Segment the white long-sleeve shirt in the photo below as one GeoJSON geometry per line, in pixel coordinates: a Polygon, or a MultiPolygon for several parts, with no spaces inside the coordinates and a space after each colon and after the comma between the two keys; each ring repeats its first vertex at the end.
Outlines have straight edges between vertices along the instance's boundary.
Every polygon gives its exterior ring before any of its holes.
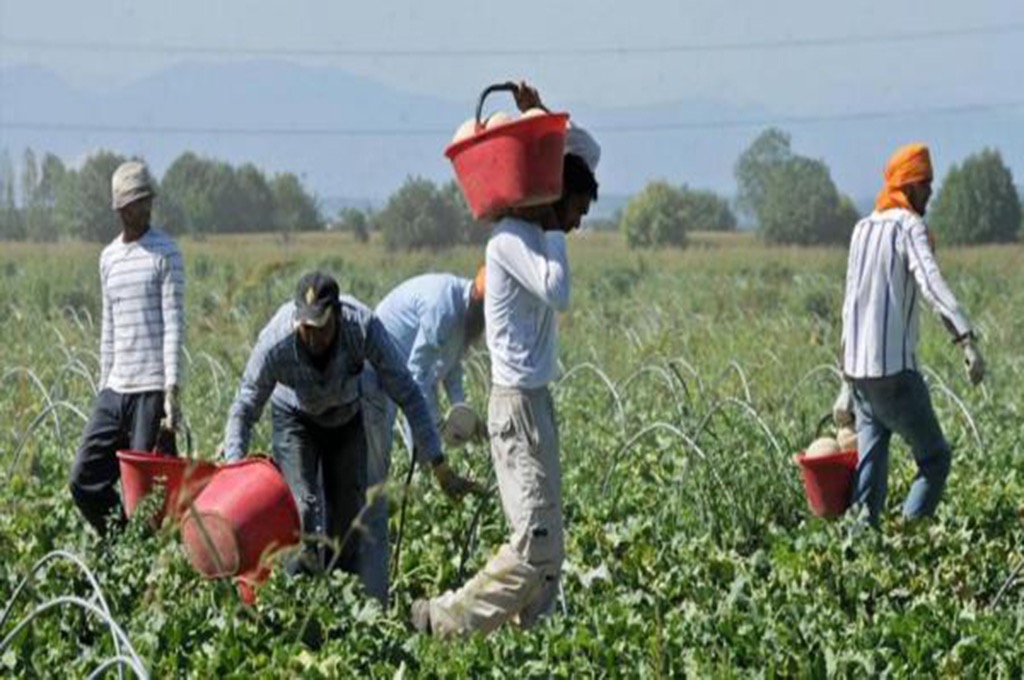
{"type": "Polygon", "coordinates": [[[183,298],[184,294],[184,272],[181,254],[173,240],[162,231],[152,227],[136,241],[125,243],[120,235],[103,250],[100,260],[102,299],[101,366],[100,388],[109,388],[121,393],[133,393],[164,390],[172,385],[181,385],[180,362],[184,336],[183,298]]]}
{"type": "Polygon", "coordinates": [[[850,378],[874,378],[892,375],[905,370],[918,370],[917,348],[919,328],[917,299],[922,296],[958,336],[969,333],[971,326],[955,297],[943,279],[929,243],[927,228],[921,217],[909,210],[894,208],[865,217],[855,226],[849,253],[843,314],[844,373],[850,378]]]}
{"type": "Polygon", "coordinates": [[[496,385],[529,389],[544,386],[557,376],[557,325],[556,312],[567,309],[570,296],[570,272],[567,258],[565,235],[560,232],[544,232],[538,225],[512,218],[506,218],[495,224],[486,249],[486,284],[485,305],[486,339],[492,365],[492,382],[496,385]]]}

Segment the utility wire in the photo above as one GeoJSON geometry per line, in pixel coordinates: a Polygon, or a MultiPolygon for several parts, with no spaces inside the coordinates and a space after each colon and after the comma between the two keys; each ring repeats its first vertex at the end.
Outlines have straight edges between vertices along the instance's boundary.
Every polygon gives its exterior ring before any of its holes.
{"type": "Polygon", "coordinates": [[[81,52],[127,52],[193,55],[382,58],[549,57],[594,56],[634,56],[699,53],[763,51],[919,42],[957,38],[1006,35],[1024,32],[1024,21],[1010,21],[995,25],[983,25],[952,28],[807,38],[793,37],[747,41],[706,42],[660,45],[587,46],[571,47],[552,46],[493,48],[381,48],[335,47],[315,48],[282,46],[264,47],[232,47],[175,43],[95,41],[58,41],[43,39],[0,36],[0,47],[40,51],[81,52]]]}
{"type": "MultiPolygon", "coordinates": [[[[15,121],[0,121],[0,130],[22,130],[59,133],[127,134],[150,135],[199,135],[277,137],[348,137],[353,138],[396,137],[404,138],[449,136],[453,130],[447,127],[397,128],[350,128],[254,127],[98,124],[66,122],[15,121]]],[[[931,117],[949,115],[963,115],[1013,110],[1024,107],[1024,99],[995,102],[895,110],[880,110],[833,114],[792,115],[767,118],[733,119],[636,124],[615,124],[590,126],[592,130],[604,134],[652,133],[686,131],[854,122],[898,118],[931,117]]]]}

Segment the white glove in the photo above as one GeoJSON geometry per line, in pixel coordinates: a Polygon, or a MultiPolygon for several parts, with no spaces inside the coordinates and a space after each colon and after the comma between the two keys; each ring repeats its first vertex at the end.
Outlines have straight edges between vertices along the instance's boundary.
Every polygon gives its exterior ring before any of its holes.
{"type": "Polygon", "coordinates": [[[855,421],[854,410],[854,402],[851,388],[849,383],[845,380],[843,380],[840,391],[835,401],[832,409],[833,421],[837,428],[852,427],[855,421]]]}
{"type": "Polygon", "coordinates": [[[971,338],[967,338],[962,343],[965,369],[971,384],[976,386],[981,383],[985,375],[985,364],[982,356],[971,338]]]}
{"type": "Polygon", "coordinates": [[[452,406],[441,428],[442,438],[446,445],[451,447],[464,446],[482,433],[487,431],[480,418],[473,409],[466,404],[460,403],[452,406]]]}
{"type": "Polygon", "coordinates": [[[161,427],[166,430],[171,431],[176,431],[181,420],[179,389],[177,385],[173,385],[165,390],[164,407],[164,416],[161,422],[161,427]]]}

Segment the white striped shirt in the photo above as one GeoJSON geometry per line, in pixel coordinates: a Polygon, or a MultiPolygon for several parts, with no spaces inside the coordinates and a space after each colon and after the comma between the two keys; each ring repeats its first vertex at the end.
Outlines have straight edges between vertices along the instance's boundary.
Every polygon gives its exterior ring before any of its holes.
{"type": "Polygon", "coordinates": [[[184,334],[183,302],[184,286],[183,261],[177,245],[162,231],[151,227],[140,239],[126,244],[120,235],[104,249],[100,258],[100,271],[102,291],[101,388],[109,388],[121,393],[134,393],[163,390],[172,385],[180,385],[180,363],[184,334]]]}
{"type": "Polygon", "coordinates": [[[919,333],[917,299],[922,296],[941,317],[949,330],[959,337],[970,332],[971,327],[959,304],[942,277],[929,242],[927,228],[921,217],[909,210],[894,208],[865,217],[855,227],[850,246],[843,311],[843,371],[850,378],[875,378],[893,375],[905,370],[919,370],[916,352],[919,333]]]}

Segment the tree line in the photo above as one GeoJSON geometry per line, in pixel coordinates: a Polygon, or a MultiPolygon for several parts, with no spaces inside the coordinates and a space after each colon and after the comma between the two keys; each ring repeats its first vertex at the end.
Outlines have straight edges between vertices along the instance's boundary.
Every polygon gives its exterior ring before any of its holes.
{"type": "MultiPolygon", "coordinates": [[[[289,232],[324,228],[324,220],[315,197],[308,193],[293,173],[282,173],[269,176],[252,164],[237,166],[185,152],[174,161],[157,184],[153,221],[171,233],[198,236],[215,233],[240,233],[266,231],[289,232]]],[[[78,169],[69,168],[55,154],[47,153],[39,160],[30,148],[23,153],[19,177],[8,151],[0,152],[0,239],[50,241],[65,239],[107,241],[120,231],[118,219],[111,207],[110,182],[114,169],[128,158],[110,151],[92,153],[78,169]]]]}
{"type": "MultiPolygon", "coordinates": [[[[769,129],[760,134],[740,156],[733,169],[737,184],[736,208],[753,223],[760,238],[770,244],[824,245],[848,243],[856,222],[862,217],[852,199],[838,190],[824,161],[794,153],[789,135],[779,129],[769,129]]],[[[952,244],[1002,243],[1020,239],[1023,227],[1020,197],[1011,173],[997,150],[985,149],[950,169],[928,211],[927,222],[941,242],[952,244]]],[[[735,230],[737,220],[727,200],[711,193],[658,181],[650,183],[629,201],[617,221],[630,247],[685,246],[687,233],[695,231],[735,230]]]]}
{"type": "MultiPolygon", "coordinates": [[[[250,162],[236,167],[186,151],[173,162],[159,182],[154,221],[173,233],[200,236],[214,233],[285,232],[331,228],[347,231],[364,241],[377,232],[387,248],[394,250],[441,249],[460,244],[481,244],[487,239],[487,227],[474,220],[455,181],[440,185],[422,177],[409,177],[379,210],[345,209],[328,225],[317,202],[293,173],[268,176],[250,162]]],[[[653,180],[610,220],[602,220],[602,227],[620,230],[631,248],[683,247],[688,234],[697,231],[735,231],[738,213],[753,225],[763,241],[773,244],[817,245],[846,244],[860,215],[852,199],[838,190],[824,161],[795,153],[788,134],[775,128],[763,131],[739,157],[733,167],[738,189],[734,203],[714,192],[653,180]]],[[[105,241],[119,230],[116,216],[110,208],[110,176],[124,157],[105,150],[92,155],[75,171],[51,153],[38,160],[31,150],[24,151],[19,182],[9,153],[0,152],[0,239],[58,240],[62,238],[105,241]]],[[[928,224],[944,244],[1007,243],[1019,239],[1022,231],[1021,201],[1010,171],[997,150],[985,149],[950,168],[928,210],[928,224]]]]}

